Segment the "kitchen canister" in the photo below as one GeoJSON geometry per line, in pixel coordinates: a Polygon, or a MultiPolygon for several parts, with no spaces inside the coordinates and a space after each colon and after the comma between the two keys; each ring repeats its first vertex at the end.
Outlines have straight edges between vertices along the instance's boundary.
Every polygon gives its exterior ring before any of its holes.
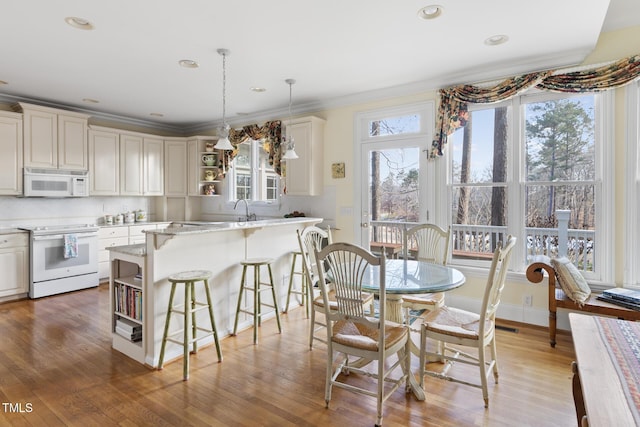
{"type": "Polygon", "coordinates": [[[107,214],[106,214],[104,218],[104,221],[106,225],[113,225],[114,219],[113,220],[113,215],[107,214]]]}
{"type": "Polygon", "coordinates": [[[131,223],[135,222],[135,216],[134,212],[127,212],[123,214],[124,216],[124,223],[131,223]]]}
{"type": "Polygon", "coordinates": [[[123,214],[117,214],[114,219],[114,223],[117,225],[119,225],[123,224],[124,220],[124,218],[123,214]]]}
{"type": "Polygon", "coordinates": [[[137,210],[135,213],[135,221],[138,222],[143,222],[147,221],[147,216],[146,211],[142,210],[137,210]]]}

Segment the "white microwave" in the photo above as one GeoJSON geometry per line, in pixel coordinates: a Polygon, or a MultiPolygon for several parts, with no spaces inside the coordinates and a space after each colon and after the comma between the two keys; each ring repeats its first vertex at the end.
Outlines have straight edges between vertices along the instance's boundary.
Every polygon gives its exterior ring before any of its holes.
{"type": "Polygon", "coordinates": [[[88,171],[74,170],[51,169],[29,168],[24,168],[23,182],[24,194],[25,197],[85,197],[89,195],[89,180],[88,171]]]}

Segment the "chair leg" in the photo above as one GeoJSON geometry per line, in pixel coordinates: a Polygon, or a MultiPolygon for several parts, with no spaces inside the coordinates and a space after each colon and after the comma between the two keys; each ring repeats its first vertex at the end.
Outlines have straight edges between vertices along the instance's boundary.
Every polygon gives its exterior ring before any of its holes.
{"type": "Polygon", "coordinates": [[[484,401],[484,407],[488,409],[489,403],[488,395],[487,374],[485,362],[485,348],[481,345],[478,350],[478,361],[480,372],[482,392],[484,401]]]}
{"type": "Polygon", "coordinates": [[[187,282],[186,286],[190,286],[191,302],[190,300],[191,308],[191,339],[193,342],[193,348],[192,353],[197,353],[198,349],[198,346],[196,338],[197,334],[196,311],[195,312],[196,306],[196,301],[195,286],[194,282],[187,282]]]}
{"type": "Polygon", "coordinates": [[[254,276],[253,297],[253,301],[254,305],[253,310],[253,321],[254,325],[253,330],[253,343],[256,344],[257,342],[257,330],[261,323],[261,315],[260,317],[261,309],[260,311],[261,299],[259,290],[260,282],[260,267],[255,265],[254,270],[254,276]]]}
{"type": "Polygon", "coordinates": [[[325,398],[326,408],[329,408],[329,403],[331,399],[332,384],[333,366],[333,353],[332,346],[330,340],[327,343],[327,364],[326,373],[325,394],[325,398]]]}
{"type": "Polygon", "coordinates": [[[269,264],[267,265],[268,269],[269,278],[271,286],[273,301],[274,308],[279,332],[281,333],[282,331],[280,319],[275,286],[272,273],[271,265],[269,264]]]}
{"type": "MultiPolygon", "coordinates": [[[[311,350],[313,347],[314,334],[315,330],[315,325],[316,311],[314,307],[312,305],[311,310],[311,320],[310,325],[309,342],[309,346],[311,350]]],[[[313,305],[313,303],[310,304],[313,305]]]]}
{"type": "Polygon", "coordinates": [[[425,364],[426,362],[426,331],[422,325],[420,336],[420,346],[419,369],[419,384],[422,389],[424,389],[425,364]]]}
{"type": "Polygon", "coordinates": [[[491,353],[493,364],[493,372],[494,380],[497,385],[498,382],[499,374],[498,370],[497,351],[496,346],[495,335],[492,340],[491,349],[491,353]]]}
{"type": "Polygon", "coordinates": [[[297,253],[294,252],[291,266],[290,273],[288,288],[287,294],[286,303],[283,310],[283,313],[287,313],[288,311],[290,301],[291,293],[293,288],[294,280],[295,265],[297,257],[297,253]]]}
{"type": "Polygon", "coordinates": [[[183,380],[189,380],[189,336],[191,329],[192,318],[191,314],[191,288],[188,282],[185,283],[184,306],[184,318],[183,341],[184,345],[183,354],[183,380]]]}
{"type": "Polygon", "coordinates": [[[162,369],[167,338],[168,336],[169,327],[172,310],[174,296],[176,287],[176,283],[172,283],[171,288],[167,313],[164,330],[163,337],[159,359],[158,368],[159,370],[162,369]]]}
{"type": "Polygon", "coordinates": [[[244,292],[247,266],[243,266],[240,289],[238,297],[238,301],[235,318],[233,332],[232,336],[237,334],[237,329],[239,316],[241,307],[242,297],[244,292]]]}
{"type": "Polygon", "coordinates": [[[223,359],[219,342],[218,334],[215,321],[212,302],[210,288],[209,290],[209,285],[207,280],[204,281],[207,302],[208,306],[211,325],[212,330],[215,344],[219,363],[220,361],[221,363],[223,359]]]}

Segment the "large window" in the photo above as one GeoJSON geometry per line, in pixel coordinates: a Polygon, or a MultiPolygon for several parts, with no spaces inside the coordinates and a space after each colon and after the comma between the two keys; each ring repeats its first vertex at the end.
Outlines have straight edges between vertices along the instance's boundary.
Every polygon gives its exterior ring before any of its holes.
{"type": "Polygon", "coordinates": [[[507,234],[514,234],[520,241],[518,256],[521,267],[538,254],[553,256],[567,255],[588,278],[600,280],[610,275],[604,264],[611,265],[609,229],[605,218],[610,218],[612,209],[603,201],[603,185],[611,189],[613,171],[604,167],[608,152],[602,149],[605,128],[610,126],[605,117],[602,99],[611,96],[607,94],[566,95],[536,92],[500,104],[470,106],[470,118],[466,126],[456,131],[449,139],[450,151],[451,219],[453,235],[453,262],[472,264],[488,262],[497,242],[505,240],[507,234]]]}
{"type": "Polygon", "coordinates": [[[262,147],[262,141],[249,140],[239,145],[239,150],[229,174],[229,200],[232,201],[242,199],[271,203],[277,200],[279,193],[279,177],[274,170],[269,164],[268,158],[268,154],[262,147]]]}

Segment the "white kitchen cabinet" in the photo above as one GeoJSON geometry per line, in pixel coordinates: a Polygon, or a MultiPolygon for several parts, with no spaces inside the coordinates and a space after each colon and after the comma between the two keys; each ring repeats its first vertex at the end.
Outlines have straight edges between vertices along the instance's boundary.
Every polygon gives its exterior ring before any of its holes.
{"type": "Polygon", "coordinates": [[[22,115],[18,113],[0,111],[0,153],[3,153],[0,157],[0,195],[21,195],[23,178],[22,172],[23,162],[23,139],[22,134],[23,128],[22,115]]]}
{"type": "Polygon", "coordinates": [[[164,194],[164,178],[163,173],[164,167],[163,163],[164,155],[164,139],[149,137],[138,134],[120,133],[120,195],[136,196],[138,195],[159,196],[164,194]]]}
{"type": "Polygon", "coordinates": [[[110,271],[110,257],[108,248],[110,247],[128,245],[129,243],[129,226],[114,226],[112,227],[101,227],[98,232],[98,242],[99,246],[98,253],[98,267],[99,277],[101,280],[108,279],[110,271]]]}
{"type": "Polygon", "coordinates": [[[18,232],[0,235],[0,271],[2,271],[2,281],[0,281],[0,298],[9,297],[28,293],[29,282],[28,267],[29,254],[28,239],[28,233],[22,232],[18,232]]]}
{"type": "Polygon", "coordinates": [[[119,185],[119,165],[120,161],[119,156],[120,151],[119,134],[117,131],[104,129],[93,128],[89,130],[89,161],[90,195],[95,196],[103,196],[118,195],[120,190],[119,185]]]}
{"type": "Polygon", "coordinates": [[[83,170],[88,169],[88,147],[87,143],[88,115],[25,103],[19,103],[17,107],[23,111],[24,161],[24,167],[51,168],[83,170]]]}
{"type": "Polygon", "coordinates": [[[135,135],[124,133],[120,133],[120,195],[125,195],[134,196],[143,194],[143,137],[139,135],[135,135]]]}
{"type": "Polygon", "coordinates": [[[158,224],[152,223],[150,224],[138,224],[129,226],[129,244],[136,244],[145,243],[146,239],[146,233],[143,232],[146,230],[155,230],[158,224]]]}
{"type": "Polygon", "coordinates": [[[165,141],[165,162],[164,167],[165,181],[165,190],[164,192],[166,196],[187,196],[187,141],[184,139],[171,139],[165,141]]]}
{"type": "Polygon", "coordinates": [[[196,196],[200,195],[199,175],[200,171],[199,166],[201,162],[199,158],[199,143],[197,139],[189,139],[187,142],[187,172],[188,176],[187,183],[187,194],[190,196],[196,196]]]}
{"type": "Polygon", "coordinates": [[[87,144],[88,120],[88,116],[77,116],[58,114],[58,169],[88,170],[88,148],[87,144]]]}
{"type": "Polygon", "coordinates": [[[164,140],[160,138],[144,137],[143,140],[143,195],[150,196],[162,196],[164,193],[164,140]]]}
{"type": "Polygon", "coordinates": [[[285,171],[286,194],[293,196],[312,196],[321,195],[323,188],[323,145],[325,120],[315,117],[303,117],[287,122],[285,130],[287,137],[293,136],[295,144],[295,150],[299,158],[291,160],[286,160],[285,171]]]}

